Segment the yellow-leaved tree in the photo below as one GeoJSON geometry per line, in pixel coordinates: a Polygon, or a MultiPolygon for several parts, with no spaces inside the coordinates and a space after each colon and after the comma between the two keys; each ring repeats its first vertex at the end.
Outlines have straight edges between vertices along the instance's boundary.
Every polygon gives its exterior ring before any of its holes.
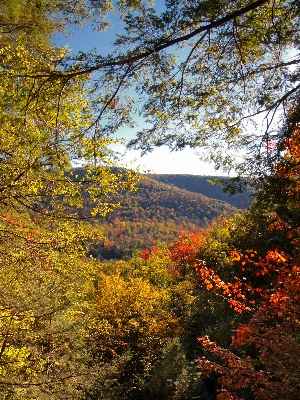
{"type": "MultiPolygon", "coordinates": [[[[90,306],[88,301],[94,289],[94,262],[83,263],[89,243],[102,237],[101,231],[92,228],[86,222],[91,217],[105,214],[113,205],[109,196],[120,190],[133,189],[135,180],[135,173],[114,168],[117,159],[109,146],[114,142],[93,119],[93,93],[89,89],[87,80],[79,76],[52,80],[60,60],[66,55],[67,50],[53,45],[51,36],[74,18],[78,22],[89,17],[89,10],[85,2],[31,1],[8,0],[0,2],[0,75],[0,308],[0,399],[74,399],[89,383],[86,368],[88,357],[84,349],[82,333],[87,324],[90,306]],[[92,204],[92,215],[84,214],[84,205],[87,201],[92,204]],[[37,76],[44,72],[48,73],[48,77],[37,76]],[[78,207],[83,210],[78,218],[78,207]]],[[[116,111],[108,110],[111,116],[116,111]]]]}

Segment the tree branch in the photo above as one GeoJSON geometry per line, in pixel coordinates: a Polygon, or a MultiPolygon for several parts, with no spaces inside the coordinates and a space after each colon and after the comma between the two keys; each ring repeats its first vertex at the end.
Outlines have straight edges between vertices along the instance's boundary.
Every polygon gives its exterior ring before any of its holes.
{"type": "Polygon", "coordinates": [[[271,0],[258,0],[229,14],[224,17],[196,29],[192,32],[174,39],[169,40],[163,43],[159,42],[153,45],[152,49],[142,51],[137,55],[118,57],[111,61],[102,62],[91,67],[76,71],[68,72],[57,71],[49,73],[50,74],[20,75],[20,76],[32,78],[41,78],[45,77],[56,78],[63,76],[70,78],[81,75],[85,75],[107,67],[120,66],[127,65],[147,58],[152,55],[161,51],[174,45],[188,40],[202,33],[221,26],[226,23],[237,18],[238,17],[258,8],[264,4],[268,3],[271,0]]]}

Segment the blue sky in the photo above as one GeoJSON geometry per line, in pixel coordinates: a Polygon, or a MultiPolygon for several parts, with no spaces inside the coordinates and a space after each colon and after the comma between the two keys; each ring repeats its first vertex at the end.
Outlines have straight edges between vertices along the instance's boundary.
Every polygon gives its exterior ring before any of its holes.
{"type": "MultiPolygon", "coordinates": [[[[148,171],[160,174],[182,174],[205,175],[223,175],[220,171],[215,171],[213,165],[202,162],[192,149],[188,148],[181,151],[172,152],[165,146],[160,148],[156,148],[152,153],[145,155],[142,158],[139,151],[126,151],[125,146],[118,144],[113,148],[121,154],[122,166],[139,167],[141,172],[148,171]]],[[[55,42],[68,46],[76,54],[79,50],[86,51],[96,49],[98,53],[104,55],[110,52],[116,34],[122,32],[122,27],[117,17],[112,17],[111,22],[114,25],[105,32],[95,32],[89,25],[80,29],[76,29],[70,28],[70,34],[67,39],[59,35],[55,37],[55,42]]],[[[120,136],[126,139],[130,139],[134,137],[134,132],[141,130],[143,126],[141,121],[136,129],[128,129],[120,130],[120,136]]]]}

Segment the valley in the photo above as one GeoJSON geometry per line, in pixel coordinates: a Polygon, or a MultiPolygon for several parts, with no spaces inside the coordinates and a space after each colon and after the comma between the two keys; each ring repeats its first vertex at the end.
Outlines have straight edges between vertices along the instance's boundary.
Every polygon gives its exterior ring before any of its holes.
{"type": "Polygon", "coordinates": [[[98,221],[103,228],[104,238],[101,242],[91,247],[91,255],[102,260],[121,259],[128,259],[137,250],[141,250],[163,242],[171,243],[183,232],[196,232],[208,226],[214,219],[232,215],[242,210],[243,205],[250,203],[250,198],[248,193],[235,197],[224,194],[221,188],[208,182],[215,177],[205,176],[179,175],[142,175],[136,191],[119,193],[113,197],[113,202],[119,202],[120,206],[98,221]]]}

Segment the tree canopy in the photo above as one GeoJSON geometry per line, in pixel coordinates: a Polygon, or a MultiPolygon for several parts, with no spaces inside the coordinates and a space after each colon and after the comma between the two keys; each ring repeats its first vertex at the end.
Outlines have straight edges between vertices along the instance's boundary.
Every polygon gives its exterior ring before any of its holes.
{"type": "MultiPolygon", "coordinates": [[[[297,352],[299,341],[299,19],[300,5],[298,0],[189,0],[169,0],[159,7],[147,0],[0,0],[0,343],[0,397],[4,399],[65,399],[125,398],[187,398],[196,392],[195,379],[204,389],[205,381],[195,377],[187,365],[188,360],[202,355],[191,339],[196,331],[209,356],[197,361],[203,372],[216,374],[212,378],[220,399],[245,398],[298,398],[299,375],[297,352]],[[104,215],[117,205],[113,200],[118,192],[135,189],[136,172],[118,168],[118,157],[111,148],[115,135],[123,126],[134,126],[134,118],[139,112],[149,124],[127,145],[145,152],[165,144],[176,150],[189,146],[203,152],[202,156],[226,171],[236,167],[238,174],[261,178],[257,200],[248,212],[217,223],[198,235],[182,235],[172,246],[152,247],[126,263],[101,265],[89,255],[92,245],[104,239],[101,227],[89,223],[91,218],[104,215]],[[124,33],[117,37],[111,55],[99,54],[95,51],[74,54],[67,48],[54,44],[55,33],[66,35],[70,27],[91,24],[96,31],[105,31],[114,12],[123,23],[124,33]],[[230,349],[231,325],[237,328],[230,349]],[[218,345],[208,339],[207,334],[217,338],[218,345]]],[[[208,399],[216,397],[210,388],[208,399]]]]}
{"type": "Polygon", "coordinates": [[[52,44],[52,36],[69,22],[79,23],[82,18],[88,18],[87,8],[81,3],[49,1],[0,1],[0,72],[1,76],[0,121],[0,276],[0,390],[2,399],[51,398],[55,392],[58,398],[73,398],[77,387],[84,385],[86,372],[84,366],[87,359],[82,348],[84,326],[89,309],[86,303],[93,291],[93,264],[88,265],[83,261],[90,243],[103,237],[102,229],[89,227],[84,221],[94,216],[104,214],[114,206],[108,197],[113,193],[134,187],[135,173],[114,168],[117,158],[109,146],[114,140],[103,133],[96,138],[95,132],[88,128],[94,123],[92,97],[87,86],[89,81],[76,76],[71,80],[61,78],[55,81],[34,79],[25,76],[37,70],[44,73],[54,73],[67,51],[52,44]],[[76,208],[83,208],[87,200],[92,207],[89,214],[81,213],[81,222],[76,208]]]}
{"type": "Polygon", "coordinates": [[[299,5],[297,1],[269,0],[247,1],[166,1],[164,7],[157,7],[150,1],[121,1],[116,3],[97,0],[76,3],[76,7],[71,10],[69,2],[63,6],[53,1],[53,7],[59,8],[60,23],[59,28],[71,22],[76,24],[89,17],[97,30],[106,28],[111,13],[116,12],[124,26],[124,34],[119,35],[114,44],[114,51],[108,55],[81,52],[76,55],[66,53],[60,56],[54,69],[50,70],[39,64],[29,70],[19,69],[15,74],[41,83],[56,82],[59,88],[81,75],[84,81],[92,76],[94,100],[93,121],[87,127],[87,131],[96,128],[95,136],[114,132],[123,124],[133,125],[132,112],[140,113],[151,126],[140,131],[128,145],[144,152],[150,151],[155,146],[167,145],[174,149],[181,149],[187,146],[198,149],[204,159],[213,161],[217,168],[228,170],[234,167],[241,173],[253,172],[268,167],[276,149],[280,154],[280,135],[277,124],[290,107],[297,102],[299,90],[298,54],[299,32],[299,5]],[[241,153],[242,159],[236,159],[237,152],[241,153]],[[136,95],[130,98],[133,89],[136,95]],[[111,115],[114,123],[109,123],[111,115]]]}

